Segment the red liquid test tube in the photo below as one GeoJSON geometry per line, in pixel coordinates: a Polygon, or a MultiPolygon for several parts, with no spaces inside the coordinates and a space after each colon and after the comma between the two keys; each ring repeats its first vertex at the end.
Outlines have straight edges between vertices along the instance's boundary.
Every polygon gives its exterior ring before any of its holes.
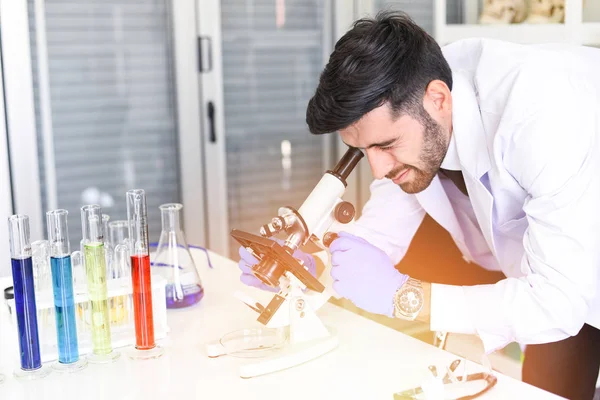
{"type": "Polygon", "coordinates": [[[129,354],[132,359],[144,359],[157,358],[164,354],[164,350],[155,343],[150,262],[147,217],[147,211],[145,191],[140,189],[135,189],[127,192],[127,209],[130,244],[131,266],[136,343],[134,351],[129,354]]]}
{"type": "Polygon", "coordinates": [[[136,348],[142,350],[147,350],[155,347],[154,338],[154,330],[151,289],[150,268],[150,260],[148,255],[131,255],[133,294],[134,314],[136,338],[136,348]]]}

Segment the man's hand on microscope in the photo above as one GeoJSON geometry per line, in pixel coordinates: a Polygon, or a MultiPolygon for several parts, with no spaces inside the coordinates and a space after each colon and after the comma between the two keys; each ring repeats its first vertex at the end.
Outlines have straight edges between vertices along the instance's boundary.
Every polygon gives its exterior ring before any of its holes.
{"type": "Polygon", "coordinates": [[[333,289],[341,296],[349,300],[358,307],[369,312],[394,317],[393,299],[396,291],[405,284],[409,277],[399,272],[385,252],[361,238],[346,232],[340,232],[339,237],[332,242],[330,246],[332,267],[331,275],[334,280],[333,289]]]}
{"type": "MultiPolygon", "coordinates": [[[[257,264],[258,260],[251,254],[248,251],[245,247],[240,247],[239,250],[240,260],[238,265],[242,273],[240,277],[241,282],[249,286],[273,292],[279,292],[279,287],[272,287],[265,284],[252,274],[251,270],[253,266],[257,264]]],[[[317,270],[317,264],[315,259],[313,256],[298,249],[293,253],[293,257],[299,260],[303,261],[304,265],[313,276],[316,276],[317,270]]],[[[281,245],[284,242],[277,238],[277,242],[281,245]]]]}

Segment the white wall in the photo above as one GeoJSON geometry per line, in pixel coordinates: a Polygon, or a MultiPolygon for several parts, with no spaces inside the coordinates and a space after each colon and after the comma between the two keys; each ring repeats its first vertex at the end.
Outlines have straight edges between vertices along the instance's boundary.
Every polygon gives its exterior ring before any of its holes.
{"type": "Polygon", "coordinates": [[[584,0],[583,18],[584,22],[600,22],[600,0],[584,0]]]}

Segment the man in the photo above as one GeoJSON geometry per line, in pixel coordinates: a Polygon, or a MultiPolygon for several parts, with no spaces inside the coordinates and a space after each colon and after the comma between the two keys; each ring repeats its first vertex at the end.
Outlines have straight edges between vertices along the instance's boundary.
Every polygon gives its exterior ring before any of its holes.
{"type": "MultiPolygon", "coordinates": [[[[434,40],[402,13],[382,13],[374,19],[361,19],[338,41],[307,109],[307,123],[313,135],[338,132],[347,145],[364,149],[375,179],[371,187],[371,198],[351,232],[344,232],[331,244],[333,289],[366,311],[391,317],[429,321],[431,330],[479,335],[488,354],[514,341],[527,345],[522,380],[570,399],[592,399],[600,365],[600,297],[597,290],[600,261],[600,99],[600,50],[554,46],[526,46],[489,40],[463,40],[440,49],[434,40]],[[488,285],[454,286],[416,281],[395,268],[405,253],[426,212],[449,232],[466,259],[487,269],[502,271],[507,278],[488,285]]],[[[253,263],[241,250],[245,282],[250,284],[247,267],[253,263]]]]}

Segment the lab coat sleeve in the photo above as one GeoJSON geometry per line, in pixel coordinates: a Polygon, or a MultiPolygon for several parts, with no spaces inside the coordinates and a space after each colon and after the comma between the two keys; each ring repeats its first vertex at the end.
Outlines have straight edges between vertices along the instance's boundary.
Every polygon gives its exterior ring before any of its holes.
{"type": "Polygon", "coordinates": [[[430,297],[430,331],[450,332],[461,334],[478,334],[473,325],[472,319],[464,290],[461,286],[432,283],[430,297]]]}
{"type": "Polygon", "coordinates": [[[343,229],[363,238],[386,253],[395,265],[399,263],[406,253],[414,235],[424,218],[425,212],[414,195],[405,193],[400,187],[387,178],[380,180],[374,180],[370,186],[371,196],[363,208],[361,216],[351,225],[343,229]]]}
{"type": "Polygon", "coordinates": [[[518,104],[528,109],[527,114],[519,120],[506,114],[503,124],[510,120],[512,126],[498,129],[511,129],[512,133],[506,135],[501,159],[507,171],[528,194],[523,209],[528,225],[523,237],[524,255],[521,261],[522,277],[504,279],[496,284],[464,287],[465,296],[474,325],[488,354],[514,341],[524,344],[536,344],[558,341],[577,334],[585,322],[589,308],[596,293],[600,263],[600,153],[598,143],[598,119],[600,107],[593,90],[572,80],[546,82],[534,97],[538,104],[529,107],[521,100],[518,104]]]}

